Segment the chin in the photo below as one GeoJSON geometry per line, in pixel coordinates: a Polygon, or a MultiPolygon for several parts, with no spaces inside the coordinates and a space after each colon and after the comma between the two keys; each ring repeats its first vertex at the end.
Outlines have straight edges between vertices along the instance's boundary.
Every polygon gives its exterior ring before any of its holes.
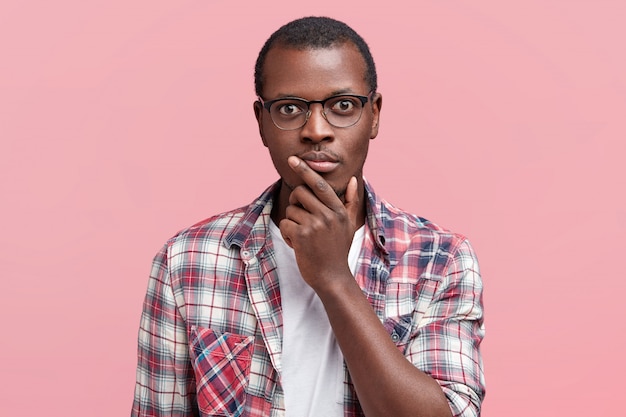
{"type": "Polygon", "coordinates": [[[340,198],[343,202],[344,197],[346,193],[347,187],[346,187],[339,189],[333,187],[333,189],[338,198],[340,198]]]}
{"type": "MultiPolygon", "coordinates": [[[[345,195],[347,188],[347,184],[342,187],[338,187],[332,184],[329,184],[335,193],[339,198],[343,200],[343,198],[345,195]]],[[[284,186],[291,191],[292,191],[297,187],[301,185],[307,185],[303,183],[297,183],[297,184],[289,182],[282,178],[281,181],[284,186]]]]}

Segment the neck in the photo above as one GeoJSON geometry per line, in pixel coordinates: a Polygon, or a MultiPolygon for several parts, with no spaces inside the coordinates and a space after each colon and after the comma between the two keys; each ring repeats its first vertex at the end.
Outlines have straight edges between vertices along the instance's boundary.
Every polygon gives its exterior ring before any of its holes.
{"type": "MultiPolygon", "coordinates": [[[[286,209],[289,204],[289,198],[293,188],[291,187],[283,181],[281,181],[280,186],[275,195],[274,198],[273,208],[271,214],[271,218],[276,225],[279,225],[280,221],[286,217],[286,209]]],[[[356,227],[358,228],[362,226],[365,222],[366,205],[364,187],[361,181],[358,188],[359,200],[363,202],[357,215],[356,227]]],[[[345,192],[337,193],[336,194],[345,205],[345,192]]]]}

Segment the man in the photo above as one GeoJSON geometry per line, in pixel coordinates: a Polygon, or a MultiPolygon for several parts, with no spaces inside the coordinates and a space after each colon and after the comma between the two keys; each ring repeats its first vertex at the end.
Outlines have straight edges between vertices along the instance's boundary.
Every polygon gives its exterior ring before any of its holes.
{"type": "Polygon", "coordinates": [[[262,140],[281,179],[248,206],[210,218],[180,232],[167,242],[154,261],[139,332],[139,362],[132,416],[477,416],[485,393],[479,345],[483,337],[482,286],[475,257],[467,239],[394,207],[378,197],[362,175],[370,140],[377,137],[382,100],[377,90],[374,62],[364,40],[345,24],[331,19],[311,17],[290,22],[272,35],[259,54],[255,71],[257,99],[253,107],[262,140]]]}

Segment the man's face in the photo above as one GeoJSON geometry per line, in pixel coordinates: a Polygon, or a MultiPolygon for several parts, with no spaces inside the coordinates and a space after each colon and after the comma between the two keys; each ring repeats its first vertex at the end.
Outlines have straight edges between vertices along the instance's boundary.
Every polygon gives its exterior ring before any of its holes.
{"type": "MultiPolygon", "coordinates": [[[[360,119],[355,125],[342,128],[334,127],[323,117],[321,104],[311,104],[311,116],[303,127],[293,130],[282,130],[275,126],[268,111],[257,101],[254,107],[263,143],[268,148],[274,165],[287,188],[291,189],[303,183],[287,164],[288,157],[294,155],[302,159],[328,182],[338,195],[342,196],[351,177],[356,176],[362,191],[362,170],[368,151],[369,140],[375,138],[378,132],[379,113],[382,100],[379,94],[373,94],[365,105],[360,119]]],[[[264,78],[263,100],[268,101],[285,97],[296,97],[308,100],[322,100],[338,94],[351,94],[367,96],[370,91],[365,79],[366,66],[364,60],[354,45],[349,42],[329,48],[300,50],[278,46],[272,48],[267,54],[263,70],[264,78]]],[[[287,192],[284,186],[280,194],[287,192]]]]}

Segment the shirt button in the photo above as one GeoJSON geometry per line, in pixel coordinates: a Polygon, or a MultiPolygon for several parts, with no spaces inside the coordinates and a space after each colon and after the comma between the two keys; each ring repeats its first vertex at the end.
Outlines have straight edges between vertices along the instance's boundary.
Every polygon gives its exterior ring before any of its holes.
{"type": "Polygon", "coordinates": [[[399,341],[400,339],[399,335],[394,331],[391,336],[391,338],[394,343],[399,341]]]}

